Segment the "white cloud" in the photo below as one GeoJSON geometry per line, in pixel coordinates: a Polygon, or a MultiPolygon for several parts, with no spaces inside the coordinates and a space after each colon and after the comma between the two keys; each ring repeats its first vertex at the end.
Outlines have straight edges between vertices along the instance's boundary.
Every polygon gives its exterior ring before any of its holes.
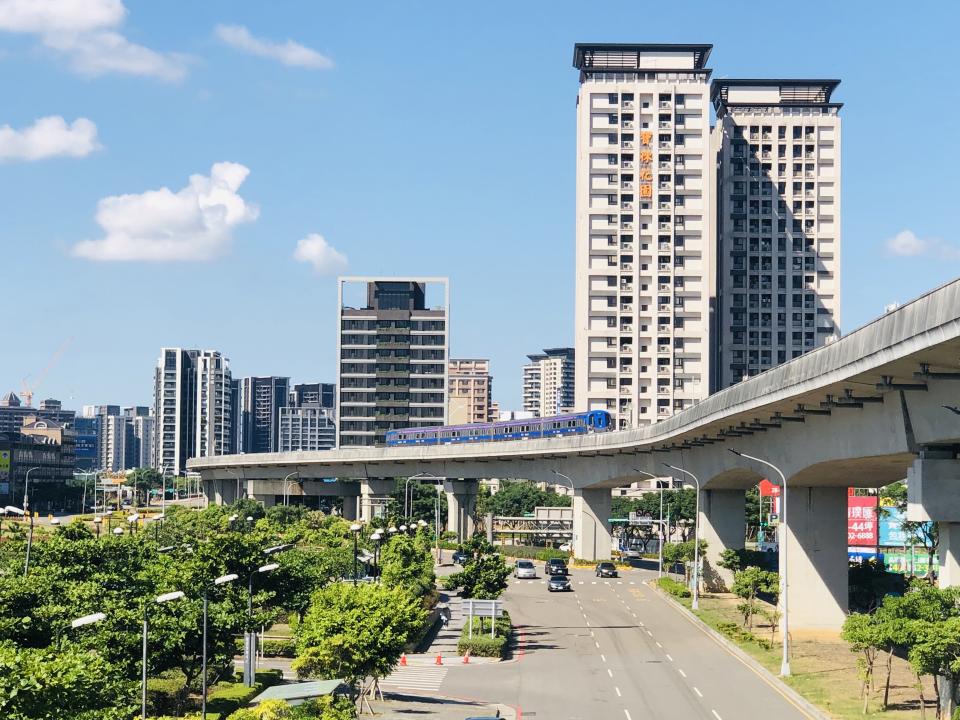
{"type": "Polygon", "coordinates": [[[45,46],[63,54],[74,71],[87,76],[96,76],[112,72],[124,74],[155,77],[172,82],[182,79],[186,73],[186,62],[183,56],[170,53],[161,53],[131,42],[117,31],[127,12],[121,0],[0,0],[0,31],[23,33],[37,35],[45,46]]]}
{"type": "Polygon", "coordinates": [[[913,232],[905,229],[886,241],[885,246],[889,255],[908,257],[929,256],[944,260],[960,260],[960,247],[939,238],[920,238],[913,232]]]}
{"type": "Polygon", "coordinates": [[[38,119],[30,126],[18,131],[8,125],[0,126],[0,162],[11,161],[32,161],[61,156],[72,157],[83,157],[101,148],[97,140],[97,128],[93,122],[85,118],[79,118],[69,125],[61,116],[51,116],[38,119]]]}
{"type": "Polygon", "coordinates": [[[99,201],[95,220],[106,233],[102,239],[82,241],[73,247],[75,256],[98,261],[202,261],[212,259],[224,253],[231,243],[233,229],[239,224],[255,220],[259,213],[257,207],[248,203],[237,192],[249,174],[249,168],[237,163],[221,162],[213,165],[209,176],[192,175],[187,186],[175,193],[166,187],[141,193],[106,197],[99,201]]]}
{"type": "Polygon", "coordinates": [[[311,264],[315,272],[324,275],[334,275],[346,270],[348,264],[347,257],[327,243],[324,237],[319,234],[312,233],[298,241],[293,257],[297,261],[311,264]]]}
{"type": "Polygon", "coordinates": [[[235,48],[257,56],[277,60],[285,65],[313,69],[329,69],[333,67],[333,61],[315,50],[290,40],[280,43],[254,37],[247,28],[241,25],[226,25],[222,24],[215,27],[215,33],[220,40],[235,48]]]}

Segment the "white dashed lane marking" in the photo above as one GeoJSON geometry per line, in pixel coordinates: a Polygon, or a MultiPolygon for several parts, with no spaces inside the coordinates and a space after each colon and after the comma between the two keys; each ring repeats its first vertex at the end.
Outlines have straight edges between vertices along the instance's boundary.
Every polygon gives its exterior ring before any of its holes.
{"type": "Polygon", "coordinates": [[[696,694],[700,697],[702,698],[703,696],[702,692],[696,687],[694,685],[693,689],[696,694]]]}
{"type": "Polygon", "coordinates": [[[681,669],[678,668],[678,671],[681,676],[685,678],[687,677],[686,673],[681,669]]]}
{"type": "Polygon", "coordinates": [[[615,686],[615,690],[618,697],[620,697],[622,696],[619,687],[615,686]]]}
{"type": "Polygon", "coordinates": [[[717,720],[722,720],[721,716],[718,714],[716,710],[711,709],[712,714],[713,714],[716,719],[717,720]]]}

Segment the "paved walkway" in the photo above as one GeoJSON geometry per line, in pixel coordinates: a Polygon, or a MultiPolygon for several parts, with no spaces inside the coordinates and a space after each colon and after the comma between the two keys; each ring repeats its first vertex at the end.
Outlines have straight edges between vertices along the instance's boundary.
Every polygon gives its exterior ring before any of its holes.
{"type": "Polygon", "coordinates": [[[458,591],[440,591],[440,604],[446,604],[450,612],[449,621],[445,626],[441,626],[432,641],[426,653],[430,655],[456,656],[458,643],[465,620],[462,610],[462,600],[458,591]]]}

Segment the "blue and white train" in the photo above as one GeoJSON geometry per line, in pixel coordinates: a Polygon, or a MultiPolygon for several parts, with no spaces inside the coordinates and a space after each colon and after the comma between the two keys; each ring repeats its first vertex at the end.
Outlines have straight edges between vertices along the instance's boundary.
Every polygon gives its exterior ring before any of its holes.
{"type": "Polygon", "coordinates": [[[462,425],[408,428],[388,431],[386,435],[386,446],[408,445],[438,445],[496,441],[504,441],[586,434],[611,430],[611,415],[605,411],[590,411],[542,418],[462,425]]]}

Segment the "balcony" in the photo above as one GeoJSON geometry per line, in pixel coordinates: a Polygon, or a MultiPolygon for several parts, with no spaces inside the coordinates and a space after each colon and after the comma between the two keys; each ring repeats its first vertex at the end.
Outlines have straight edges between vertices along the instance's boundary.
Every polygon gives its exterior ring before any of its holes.
{"type": "Polygon", "coordinates": [[[662,130],[667,130],[671,129],[672,125],[673,124],[669,121],[659,121],[658,124],[658,128],[662,130]]]}
{"type": "Polygon", "coordinates": [[[669,141],[659,141],[658,145],[659,149],[664,150],[666,150],[671,149],[672,145],[673,144],[669,141]]]}
{"type": "Polygon", "coordinates": [[[631,149],[635,147],[635,145],[634,141],[624,141],[621,143],[621,147],[629,149],[631,149]]]}
{"type": "Polygon", "coordinates": [[[626,160],[622,162],[622,167],[625,168],[629,169],[634,167],[634,163],[632,161],[626,160]]]}
{"type": "Polygon", "coordinates": [[[662,109],[670,109],[672,104],[671,101],[667,100],[663,100],[659,101],[659,108],[662,109]]]}
{"type": "Polygon", "coordinates": [[[623,107],[628,109],[636,107],[634,101],[629,100],[625,100],[621,103],[623,107]]]}
{"type": "Polygon", "coordinates": [[[623,181],[620,186],[624,189],[631,189],[634,187],[634,183],[631,181],[623,181]]]}
{"type": "Polygon", "coordinates": [[[667,334],[670,332],[670,325],[658,325],[658,333],[662,333],[667,334]]]}

